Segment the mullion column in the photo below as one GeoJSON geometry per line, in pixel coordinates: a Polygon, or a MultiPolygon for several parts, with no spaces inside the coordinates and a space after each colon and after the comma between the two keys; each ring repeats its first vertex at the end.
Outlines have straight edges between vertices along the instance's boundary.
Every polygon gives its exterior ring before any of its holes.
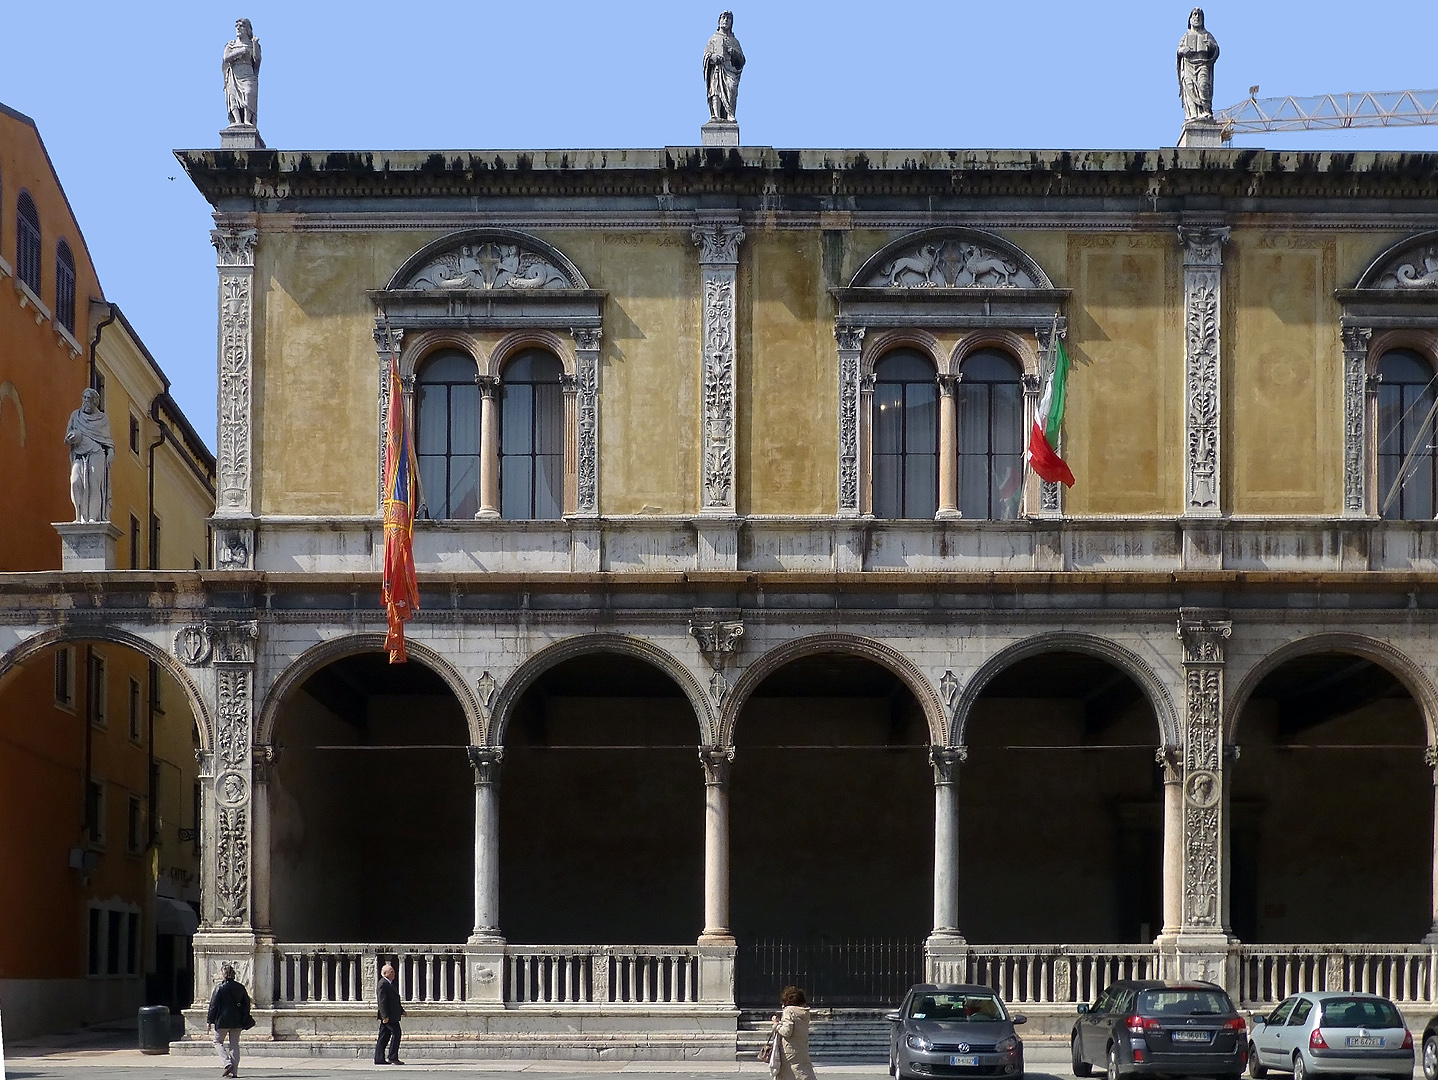
{"type": "Polygon", "coordinates": [[[959,518],[958,502],[958,489],[956,393],[963,375],[940,374],[937,379],[939,413],[937,458],[938,476],[937,519],[959,518]]]}
{"type": "Polygon", "coordinates": [[[476,376],[480,397],[480,434],[479,493],[480,506],[475,518],[499,518],[499,456],[500,452],[498,395],[499,389],[499,380],[492,376],[476,376]]]}
{"type": "Polygon", "coordinates": [[[925,944],[926,976],[929,981],[939,983],[961,983],[967,981],[967,944],[959,928],[959,766],[968,759],[965,746],[931,746],[930,753],[935,792],[933,928],[925,944]]]}
{"type": "Polygon", "coordinates": [[[255,527],[253,511],[253,299],[257,229],[228,226],[211,231],[211,240],[217,251],[219,323],[218,328],[218,404],[214,565],[221,569],[254,569],[255,527]]]}

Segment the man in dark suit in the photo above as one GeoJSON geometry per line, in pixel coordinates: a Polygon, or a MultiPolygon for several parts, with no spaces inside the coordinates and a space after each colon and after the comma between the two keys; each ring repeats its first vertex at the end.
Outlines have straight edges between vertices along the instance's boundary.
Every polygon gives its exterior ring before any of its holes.
{"type": "Polygon", "coordinates": [[[401,1003],[394,966],[385,963],[378,986],[378,1017],[380,1024],[374,1059],[375,1065],[403,1065],[398,1055],[401,1036],[401,1018],[405,1011],[401,1003]],[[388,1045],[388,1057],[386,1061],[386,1049],[388,1045]]]}

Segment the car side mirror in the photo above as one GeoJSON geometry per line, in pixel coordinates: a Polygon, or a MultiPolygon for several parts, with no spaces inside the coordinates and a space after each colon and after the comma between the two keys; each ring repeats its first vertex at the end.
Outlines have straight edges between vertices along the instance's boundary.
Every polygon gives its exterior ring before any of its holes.
{"type": "Polygon", "coordinates": [[[902,1018],[899,1012],[890,1012],[884,1015],[884,1020],[891,1023],[897,1023],[901,1022],[902,1018]]]}
{"type": "Polygon", "coordinates": [[[1012,1016],[1012,1024],[1015,1026],[1026,1024],[1028,1020],[1027,1016],[1022,1014],[1016,1014],[1012,1016]]]}
{"type": "Polygon", "coordinates": [[[1080,1015],[1087,1014],[1090,1010],[1089,1004],[1081,1003],[1077,1007],[1077,1011],[1080,1015]]]}

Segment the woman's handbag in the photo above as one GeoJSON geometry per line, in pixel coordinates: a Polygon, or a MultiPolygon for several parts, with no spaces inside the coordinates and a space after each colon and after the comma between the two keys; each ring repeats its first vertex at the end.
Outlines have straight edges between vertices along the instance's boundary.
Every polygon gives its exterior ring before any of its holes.
{"type": "Polygon", "coordinates": [[[765,1063],[770,1063],[773,1056],[775,1041],[772,1036],[761,1049],[758,1053],[758,1061],[765,1063]]]}

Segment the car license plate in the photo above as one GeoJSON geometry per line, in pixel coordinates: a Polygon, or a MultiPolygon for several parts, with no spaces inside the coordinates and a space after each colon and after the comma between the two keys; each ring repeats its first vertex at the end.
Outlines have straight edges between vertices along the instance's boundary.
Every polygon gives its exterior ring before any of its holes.
{"type": "Polygon", "coordinates": [[[949,1066],[977,1066],[980,1059],[976,1056],[970,1056],[950,1055],[949,1062],[949,1066]]]}
{"type": "Polygon", "coordinates": [[[1383,1047],[1386,1041],[1383,1037],[1373,1036],[1350,1036],[1346,1038],[1346,1046],[1351,1047],[1383,1047]]]}
{"type": "Polygon", "coordinates": [[[1176,1030],[1171,1033],[1171,1040],[1175,1042],[1198,1043],[1210,1043],[1212,1038],[1212,1032],[1207,1030],[1176,1030]]]}

